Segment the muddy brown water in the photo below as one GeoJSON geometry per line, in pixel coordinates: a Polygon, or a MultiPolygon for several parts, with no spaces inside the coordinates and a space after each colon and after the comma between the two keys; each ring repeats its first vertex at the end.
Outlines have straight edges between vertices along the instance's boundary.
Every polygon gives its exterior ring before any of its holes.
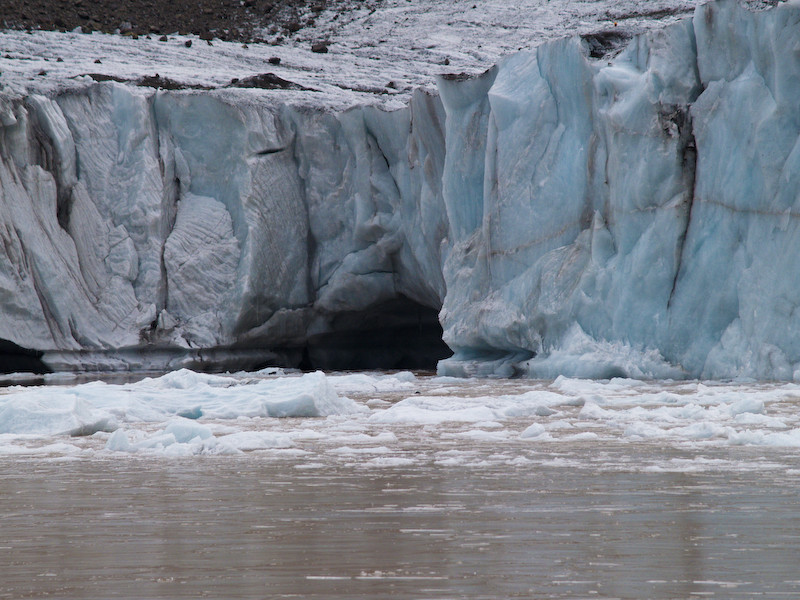
{"type": "MultiPolygon", "coordinates": [[[[800,598],[800,476],[795,469],[688,473],[594,468],[588,458],[584,467],[549,466],[448,468],[432,465],[368,470],[338,463],[307,470],[299,459],[268,460],[249,456],[179,459],[0,459],[0,598],[316,598],[323,599],[678,598],[800,598]]],[[[624,461],[654,448],[630,446],[603,449],[624,461]]]]}

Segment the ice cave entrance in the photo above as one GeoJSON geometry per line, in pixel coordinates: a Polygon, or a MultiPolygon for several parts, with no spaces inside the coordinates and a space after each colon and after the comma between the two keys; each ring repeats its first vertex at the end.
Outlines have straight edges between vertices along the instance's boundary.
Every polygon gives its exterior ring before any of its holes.
{"type": "Polygon", "coordinates": [[[0,373],[28,372],[41,374],[50,372],[50,370],[41,360],[42,353],[36,351],[23,348],[14,343],[7,340],[0,339],[0,373]]]}
{"type": "Polygon", "coordinates": [[[339,313],[332,319],[332,332],[309,337],[300,367],[304,369],[345,370],[384,369],[434,370],[439,360],[449,357],[452,353],[442,339],[442,328],[438,319],[438,311],[402,296],[361,311],[339,313]]]}

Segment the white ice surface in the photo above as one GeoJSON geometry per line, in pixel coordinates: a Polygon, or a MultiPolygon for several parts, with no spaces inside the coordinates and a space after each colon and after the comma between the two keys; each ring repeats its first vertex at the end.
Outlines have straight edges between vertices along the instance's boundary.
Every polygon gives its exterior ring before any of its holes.
{"type": "Polygon", "coordinates": [[[635,463],[632,468],[667,470],[718,468],[752,468],[780,457],[769,454],[800,447],[800,385],[692,382],[646,382],[624,379],[590,381],[560,377],[554,381],[488,380],[457,380],[400,373],[280,375],[253,372],[219,376],[182,371],[124,386],[97,382],[79,385],[4,388],[0,394],[0,458],[24,455],[49,458],[150,457],[245,454],[265,460],[292,461],[297,468],[320,468],[340,464],[377,468],[435,464],[442,467],[525,466],[533,463],[570,466],[589,456],[608,461],[604,468],[621,467],[615,448],[635,463]],[[760,448],[756,454],[726,458],[724,467],[712,461],[706,454],[748,446],[760,448]],[[676,451],[695,458],[675,464],[676,451]],[[657,460],[636,459],[655,453],[662,457],[657,460]]]}
{"type": "MultiPolygon", "coordinates": [[[[509,54],[560,37],[617,27],[633,33],[660,26],[689,15],[697,3],[692,0],[597,0],[589,3],[578,0],[522,0],[511,4],[503,0],[385,0],[377,12],[367,3],[355,3],[342,13],[328,9],[317,16],[315,25],[286,38],[278,45],[252,44],[245,49],[242,44],[214,41],[212,46],[194,37],[190,49],[184,46],[185,37],[173,35],[168,43],[142,37],[138,40],[102,34],[0,32],[0,49],[14,59],[2,61],[0,83],[7,88],[40,93],[61,89],[72,78],[94,72],[126,78],[159,75],[184,83],[212,86],[227,85],[233,77],[241,78],[267,72],[318,91],[314,95],[303,92],[279,92],[286,100],[304,104],[331,106],[373,103],[396,108],[405,104],[414,88],[433,86],[435,76],[444,73],[481,73],[509,54]],[[329,41],[328,54],[311,53],[311,44],[321,40],[329,41]],[[281,59],[280,65],[271,65],[266,61],[273,56],[281,59]]],[[[277,34],[266,38],[275,43],[277,34]]]]}

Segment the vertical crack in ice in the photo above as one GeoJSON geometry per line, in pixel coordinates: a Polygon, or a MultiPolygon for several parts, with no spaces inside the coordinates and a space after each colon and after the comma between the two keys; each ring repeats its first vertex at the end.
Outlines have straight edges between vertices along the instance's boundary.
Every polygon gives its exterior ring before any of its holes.
{"type": "Polygon", "coordinates": [[[150,330],[144,329],[140,333],[143,340],[152,341],[152,337],[158,326],[159,317],[166,308],[169,301],[169,279],[167,273],[165,258],[166,242],[175,225],[177,212],[177,205],[180,198],[180,189],[181,183],[176,173],[174,154],[169,152],[169,145],[165,145],[162,141],[162,135],[168,135],[168,129],[162,129],[156,112],[156,103],[158,99],[158,93],[154,93],[148,97],[148,113],[155,144],[155,151],[161,177],[162,197],[161,205],[162,211],[162,220],[159,259],[159,284],[156,290],[158,295],[154,300],[156,308],[154,320],[150,323],[150,330]]]}
{"type": "Polygon", "coordinates": [[[666,307],[669,312],[683,267],[684,251],[686,241],[691,223],[696,189],[698,153],[691,110],[693,104],[703,92],[703,85],[699,68],[697,42],[693,28],[690,28],[690,40],[693,59],[692,63],[696,86],[690,95],[689,102],[682,110],[683,117],[680,123],[676,123],[681,141],[680,149],[682,162],[682,171],[685,178],[688,197],[686,201],[685,221],[682,233],[677,239],[676,254],[676,261],[673,279],[666,307]]]}
{"type": "Polygon", "coordinates": [[[316,301],[318,291],[314,284],[313,268],[318,250],[318,242],[314,235],[311,222],[310,205],[307,193],[308,182],[303,175],[303,170],[301,166],[300,147],[298,143],[299,135],[297,124],[288,107],[284,106],[281,111],[281,119],[291,131],[291,140],[286,148],[290,151],[292,164],[298,180],[303,185],[298,185],[298,192],[301,197],[302,204],[304,208],[306,238],[305,242],[306,248],[306,267],[305,272],[307,294],[307,305],[293,308],[311,308],[316,301]]]}
{"type": "Polygon", "coordinates": [[[26,264],[31,275],[32,286],[40,304],[45,321],[47,327],[54,343],[57,347],[65,340],[65,336],[60,327],[57,318],[53,313],[41,286],[40,276],[34,262],[28,259],[24,244],[21,244],[24,264],[26,264]]]}
{"type": "Polygon", "coordinates": [[[686,183],[686,189],[687,197],[684,203],[684,224],[682,232],[678,237],[676,248],[676,261],[673,279],[667,305],[669,311],[674,296],[683,265],[685,243],[689,232],[695,196],[697,161],[697,150],[690,111],[688,106],[682,110],[681,114],[685,115],[685,120],[679,130],[682,139],[681,146],[682,170],[686,183]],[[689,130],[686,134],[682,129],[689,130]],[[683,140],[685,135],[685,143],[683,140]]]}

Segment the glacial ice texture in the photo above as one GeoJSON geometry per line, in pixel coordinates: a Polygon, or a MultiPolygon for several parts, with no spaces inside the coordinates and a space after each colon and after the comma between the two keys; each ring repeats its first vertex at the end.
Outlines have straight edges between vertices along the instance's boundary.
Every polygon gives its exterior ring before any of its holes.
{"type": "Polygon", "coordinates": [[[262,91],[154,91],[111,82],[68,88],[54,95],[0,96],[0,338],[7,347],[40,351],[49,366],[112,367],[176,366],[246,354],[252,362],[315,366],[409,366],[410,356],[430,365],[448,353],[437,338],[436,312],[453,356],[438,363],[440,373],[458,375],[709,378],[745,377],[786,380],[800,377],[800,280],[792,270],[800,245],[800,54],[800,10],[793,2],[755,13],[728,1],[699,6],[691,19],[630,38],[609,33],[558,40],[510,56],[479,77],[441,77],[437,93],[417,90],[404,108],[390,112],[364,104],[342,111],[311,107],[262,91]]]}

